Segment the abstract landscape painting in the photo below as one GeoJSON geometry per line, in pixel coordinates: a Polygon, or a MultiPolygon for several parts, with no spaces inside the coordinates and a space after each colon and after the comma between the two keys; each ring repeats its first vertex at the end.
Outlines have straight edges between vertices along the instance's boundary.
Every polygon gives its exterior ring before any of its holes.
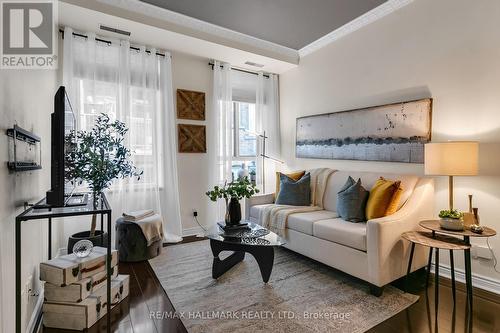
{"type": "Polygon", "coordinates": [[[312,158],[357,160],[420,163],[424,163],[424,144],[430,141],[431,136],[432,98],[418,100],[332,113],[297,118],[296,139],[296,156],[300,158],[312,158]]]}

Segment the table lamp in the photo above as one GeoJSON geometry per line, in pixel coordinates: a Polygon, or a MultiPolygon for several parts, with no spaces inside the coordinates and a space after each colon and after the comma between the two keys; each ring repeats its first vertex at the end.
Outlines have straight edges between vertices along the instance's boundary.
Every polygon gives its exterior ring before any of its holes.
{"type": "Polygon", "coordinates": [[[449,209],[453,211],[453,176],[466,176],[477,175],[478,171],[478,142],[468,141],[451,141],[440,143],[429,143],[425,144],[425,175],[444,175],[449,176],[449,209]]]}

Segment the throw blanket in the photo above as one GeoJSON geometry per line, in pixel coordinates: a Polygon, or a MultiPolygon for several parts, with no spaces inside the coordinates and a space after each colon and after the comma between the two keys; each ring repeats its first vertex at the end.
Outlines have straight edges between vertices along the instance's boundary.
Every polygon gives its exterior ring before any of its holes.
{"type": "Polygon", "coordinates": [[[283,237],[283,232],[287,225],[288,218],[290,214],[309,212],[323,210],[323,201],[326,187],[329,177],[336,171],[328,168],[311,169],[309,172],[311,176],[311,206],[270,205],[264,208],[260,214],[260,221],[263,226],[283,237]]]}
{"type": "Polygon", "coordinates": [[[124,218],[125,221],[131,222],[136,224],[140,227],[145,238],[147,242],[147,246],[149,246],[153,243],[159,240],[163,240],[163,234],[162,219],[159,214],[154,214],[147,217],[143,218],[139,220],[131,220],[124,218]]]}
{"type": "Polygon", "coordinates": [[[122,214],[122,215],[126,221],[129,221],[134,222],[150,216],[154,215],[154,211],[152,210],[140,210],[138,211],[126,212],[122,214]]]}

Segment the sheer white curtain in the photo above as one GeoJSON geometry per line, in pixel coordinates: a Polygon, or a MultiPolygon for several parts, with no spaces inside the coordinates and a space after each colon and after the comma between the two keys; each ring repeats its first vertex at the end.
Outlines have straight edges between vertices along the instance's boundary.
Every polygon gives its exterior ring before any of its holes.
{"type": "MultiPolygon", "coordinates": [[[[230,64],[218,61],[214,61],[213,72],[213,94],[212,98],[213,104],[212,108],[213,112],[211,118],[209,136],[209,161],[210,179],[209,183],[210,187],[217,185],[223,185],[226,181],[231,183],[232,177],[233,135],[232,129],[233,123],[232,89],[231,80],[231,68],[230,64]]],[[[206,225],[210,225],[223,220],[224,208],[221,200],[217,203],[209,203],[206,225]]]]}
{"type": "MultiPolygon", "coordinates": [[[[269,78],[264,77],[263,73],[259,73],[257,78],[256,99],[256,123],[257,133],[261,134],[265,133],[267,137],[266,142],[266,155],[275,158],[279,159],[280,155],[280,130],[279,107],[278,84],[278,76],[274,74],[269,74],[269,78]]],[[[260,159],[257,165],[257,183],[262,188],[264,171],[266,183],[265,186],[265,191],[269,193],[274,191],[275,173],[278,169],[277,162],[272,160],[259,157],[260,159]]],[[[258,151],[257,155],[260,156],[262,152],[262,138],[258,137],[258,151]]]]}
{"type": "Polygon", "coordinates": [[[171,75],[171,61],[170,54],[166,53],[165,57],[157,56],[155,48],[147,51],[143,46],[137,51],[131,50],[129,41],[111,40],[111,44],[95,41],[95,35],[91,33],[87,34],[88,38],[73,36],[71,28],[66,28],[64,42],[63,81],[68,90],[77,118],[77,128],[87,130],[93,126],[96,117],[101,113],[107,114],[112,120],[117,119],[124,122],[129,129],[125,142],[132,153],[131,158],[136,166],[144,172],[140,180],[130,178],[115,181],[109,190],[108,194],[115,220],[122,212],[144,209],[153,209],[162,215],[166,241],[173,242],[180,241],[182,233],[179,199],[176,154],[175,131],[171,75]]]}

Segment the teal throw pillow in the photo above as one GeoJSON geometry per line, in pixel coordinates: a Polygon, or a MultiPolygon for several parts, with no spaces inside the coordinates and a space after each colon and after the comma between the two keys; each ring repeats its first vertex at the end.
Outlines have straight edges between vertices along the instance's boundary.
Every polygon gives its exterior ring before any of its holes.
{"type": "Polygon", "coordinates": [[[311,202],[310,196],[311,194],[310,183],[311,179],[310,177],[310,173],[306,173],[303,177],[296,181],[289,177],[284,174],[280,174],[280,190],[278,196],[276,200],[276,204],[299,206],[309,206],[311,202]]]}
{"type": "Polygon", "coordinates": [[[349,177],[344,185],[338,193],[337,198],[337,212],[342,219],[352,222],[361,222],[366,221],[365,214],[365,209],[369,193],[361,184],[360,178],[356,183],[353,178],[349,176],[349,177]]]}

